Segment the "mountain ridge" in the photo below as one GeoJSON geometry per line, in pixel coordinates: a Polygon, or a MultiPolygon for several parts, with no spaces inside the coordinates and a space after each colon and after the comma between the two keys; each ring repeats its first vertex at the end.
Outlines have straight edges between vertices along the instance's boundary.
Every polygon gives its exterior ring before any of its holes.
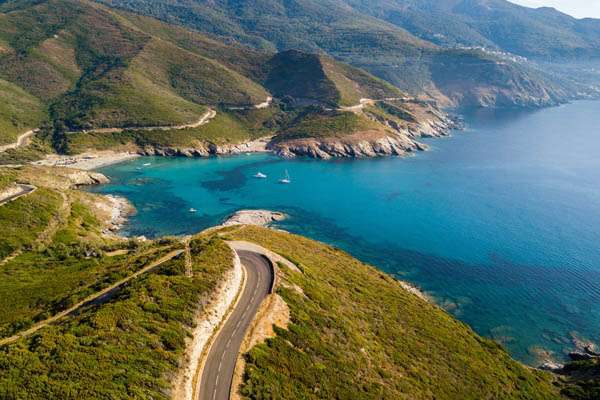
{"type": "MultiPolygon", "coordinates": [[[[574,82],[569,75],[518,59],[511,55],[488,51],[501,49],[488,43],[489,50],[475,48],[482,43],[474,39],[459,48],[433,42],[431,37],[417,37],[419,32],[411,32],[410,27],[394,23],[385,18],[384,10],[395,9],[406,11],[408,1],[383,0],[374,3],[358,0],[295,1],[263,0],[258,2],[236,1],[179,0],[174,2],[161,0],[150,2],[146,0],[97,0],[111,6],[153,16],[171,22],[187,26],[221,38],[255,47],[281,50],[298,49],[315,53],[324,53],[344,62],[363,69],[414,95],[426,95],[442,101],[449,106],[463,106],[534,107],[555,105],[593,92],[588,81],[574,82]],[[451,87],[439,81],[433,72],[438,66],[438,58],[453,59],[453,63],[460,67],[468,50],[471,60],[481,63],[496,62],[500,77],[507,76],[502,82],[488,80],[485,69],[477,70],[475,86],[460,87],[462,77],[456,76],[451,87]],[[460,98],[477,98],[480,91],[505,93],[493,101],[483,95],[480,101],[460,103],[460,98]],[[512,85],[511,80],[534,83],[512,85]],[[383,10],[379,16],[377,5],[383,10]]],[[[427,5],[423,25],[448,27],[461,21],[453,18],[449,14],[440,12],[434,1],[413,2],[417,8],[427,5]],[[439,22],[432,21],[429,11],[439,16],[439,22]]],[[[450,80],[452,76],[445,76],[445,80],[450,80]]]]}

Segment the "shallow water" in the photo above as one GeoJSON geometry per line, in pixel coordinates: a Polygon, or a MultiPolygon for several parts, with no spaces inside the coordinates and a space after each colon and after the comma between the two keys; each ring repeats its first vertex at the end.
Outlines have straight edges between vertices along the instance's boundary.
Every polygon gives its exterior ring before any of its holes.
{"type": "Polygon", "coordinates": [[[139,210],[126,228],[128,234],[152,236],[191,233],[216,224],[233,211],[248,208],[268,208],[287,212],[292,217],[282,225],[285,229],[339,246],[357,257],[422,287],[447,309],[482,334],[502,341],[514,356],[526,362],[536,363],[537,347],[552,350],[559,359],[573,346],[572,335],[600,342],[600,142],[600,102],[579,102],[565,106],[537,111],[483,112],[467,116],[468,129],[448,139],[427,140],[433,150],[413,157],[347,161],[283,160],[266,154],[206,159],[144,158],[102,169],[114,182],[94,190],[127,196],[139,210]],[[276,183],[287,168],[293,181],[289,186],[276,183]],[[270,176],[265,180],[251,178],[258,170],[270,176]],[[190,215],[190,207],[199,211],[190,215]]]}

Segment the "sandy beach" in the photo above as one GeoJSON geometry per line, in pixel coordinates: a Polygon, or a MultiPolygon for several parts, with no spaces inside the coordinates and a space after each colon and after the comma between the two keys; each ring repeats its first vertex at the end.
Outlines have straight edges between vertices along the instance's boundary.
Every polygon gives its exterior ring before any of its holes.
{"type": "Polygon", "coordinates": [[[87,171],[114,164],[140,157],[138,153],[126,152],[103,151],[99,152],[89,152],[71,156],[57,155],[48,155],[45,159],[31,163],[34,165],[47,166],[53,166],[64,167],[83,170],[87,171]]]}

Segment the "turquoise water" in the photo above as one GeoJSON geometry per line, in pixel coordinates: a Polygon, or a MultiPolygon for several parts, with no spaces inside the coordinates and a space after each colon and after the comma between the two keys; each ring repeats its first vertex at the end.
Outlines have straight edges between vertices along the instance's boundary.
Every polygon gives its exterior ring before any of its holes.
{"type": "Polygon", "coordinates": [[[128,234],[153,236],[194,232],[216,224],[233,211],[248,208],[265,208],[285,211],[292,217],[282,225],[285,229],[339,246],[350,253],[424,289],[453,314],[470,325],[479,333],[502,341],[516,358],[535,364],[536,346],[553,351],[558,359],[572,346],[572,335],[600,342],[600,129],[600,103],[580,102],[556,108],[526,112],[485,112],[467,116],[468,129],[448,139],[429,140],[432,150],[414,157],[348,161],[283,160],[270,155],[252,155],[207,159],[145,158],[102,169],[114,182],[95,190],[127,196],[139,210],[126,228],[128,234]],[[276,183],[287,168],[294,182],[289,186],[276,183]],[[251,178],[258,170],[270,175],[266,181],[251,178]],[[198,210],[197,215],[187,212],[192,207],[198,210]]]}

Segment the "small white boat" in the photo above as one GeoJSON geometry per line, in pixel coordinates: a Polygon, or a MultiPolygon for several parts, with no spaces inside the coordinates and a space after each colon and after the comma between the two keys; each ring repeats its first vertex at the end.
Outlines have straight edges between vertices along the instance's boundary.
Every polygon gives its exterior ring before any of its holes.
{"type": "Polygon", "coordinates": [[[254,177],[260,179],[266,179],[267,177],[268,176],[260,172],[259,172],[255,174],[254,177]]]}
{"type": "Polygon", "coordinates": [[[198,211],[194,208],[190,208],[189,211],[191,213],[195,213],[198,211]]]}
{"type": "Polygon", "coordinates": [[[284,184],[289,184],[291,183],[291,179],[287,170],[287,168],[285,172],[285,177],[279,180],[279,183],[284,184]]]}
{"type": "Polygon", "coordinates": [[[149,166],[152,164],[150,163],[144,163],[143,166],[149,166]]]}

